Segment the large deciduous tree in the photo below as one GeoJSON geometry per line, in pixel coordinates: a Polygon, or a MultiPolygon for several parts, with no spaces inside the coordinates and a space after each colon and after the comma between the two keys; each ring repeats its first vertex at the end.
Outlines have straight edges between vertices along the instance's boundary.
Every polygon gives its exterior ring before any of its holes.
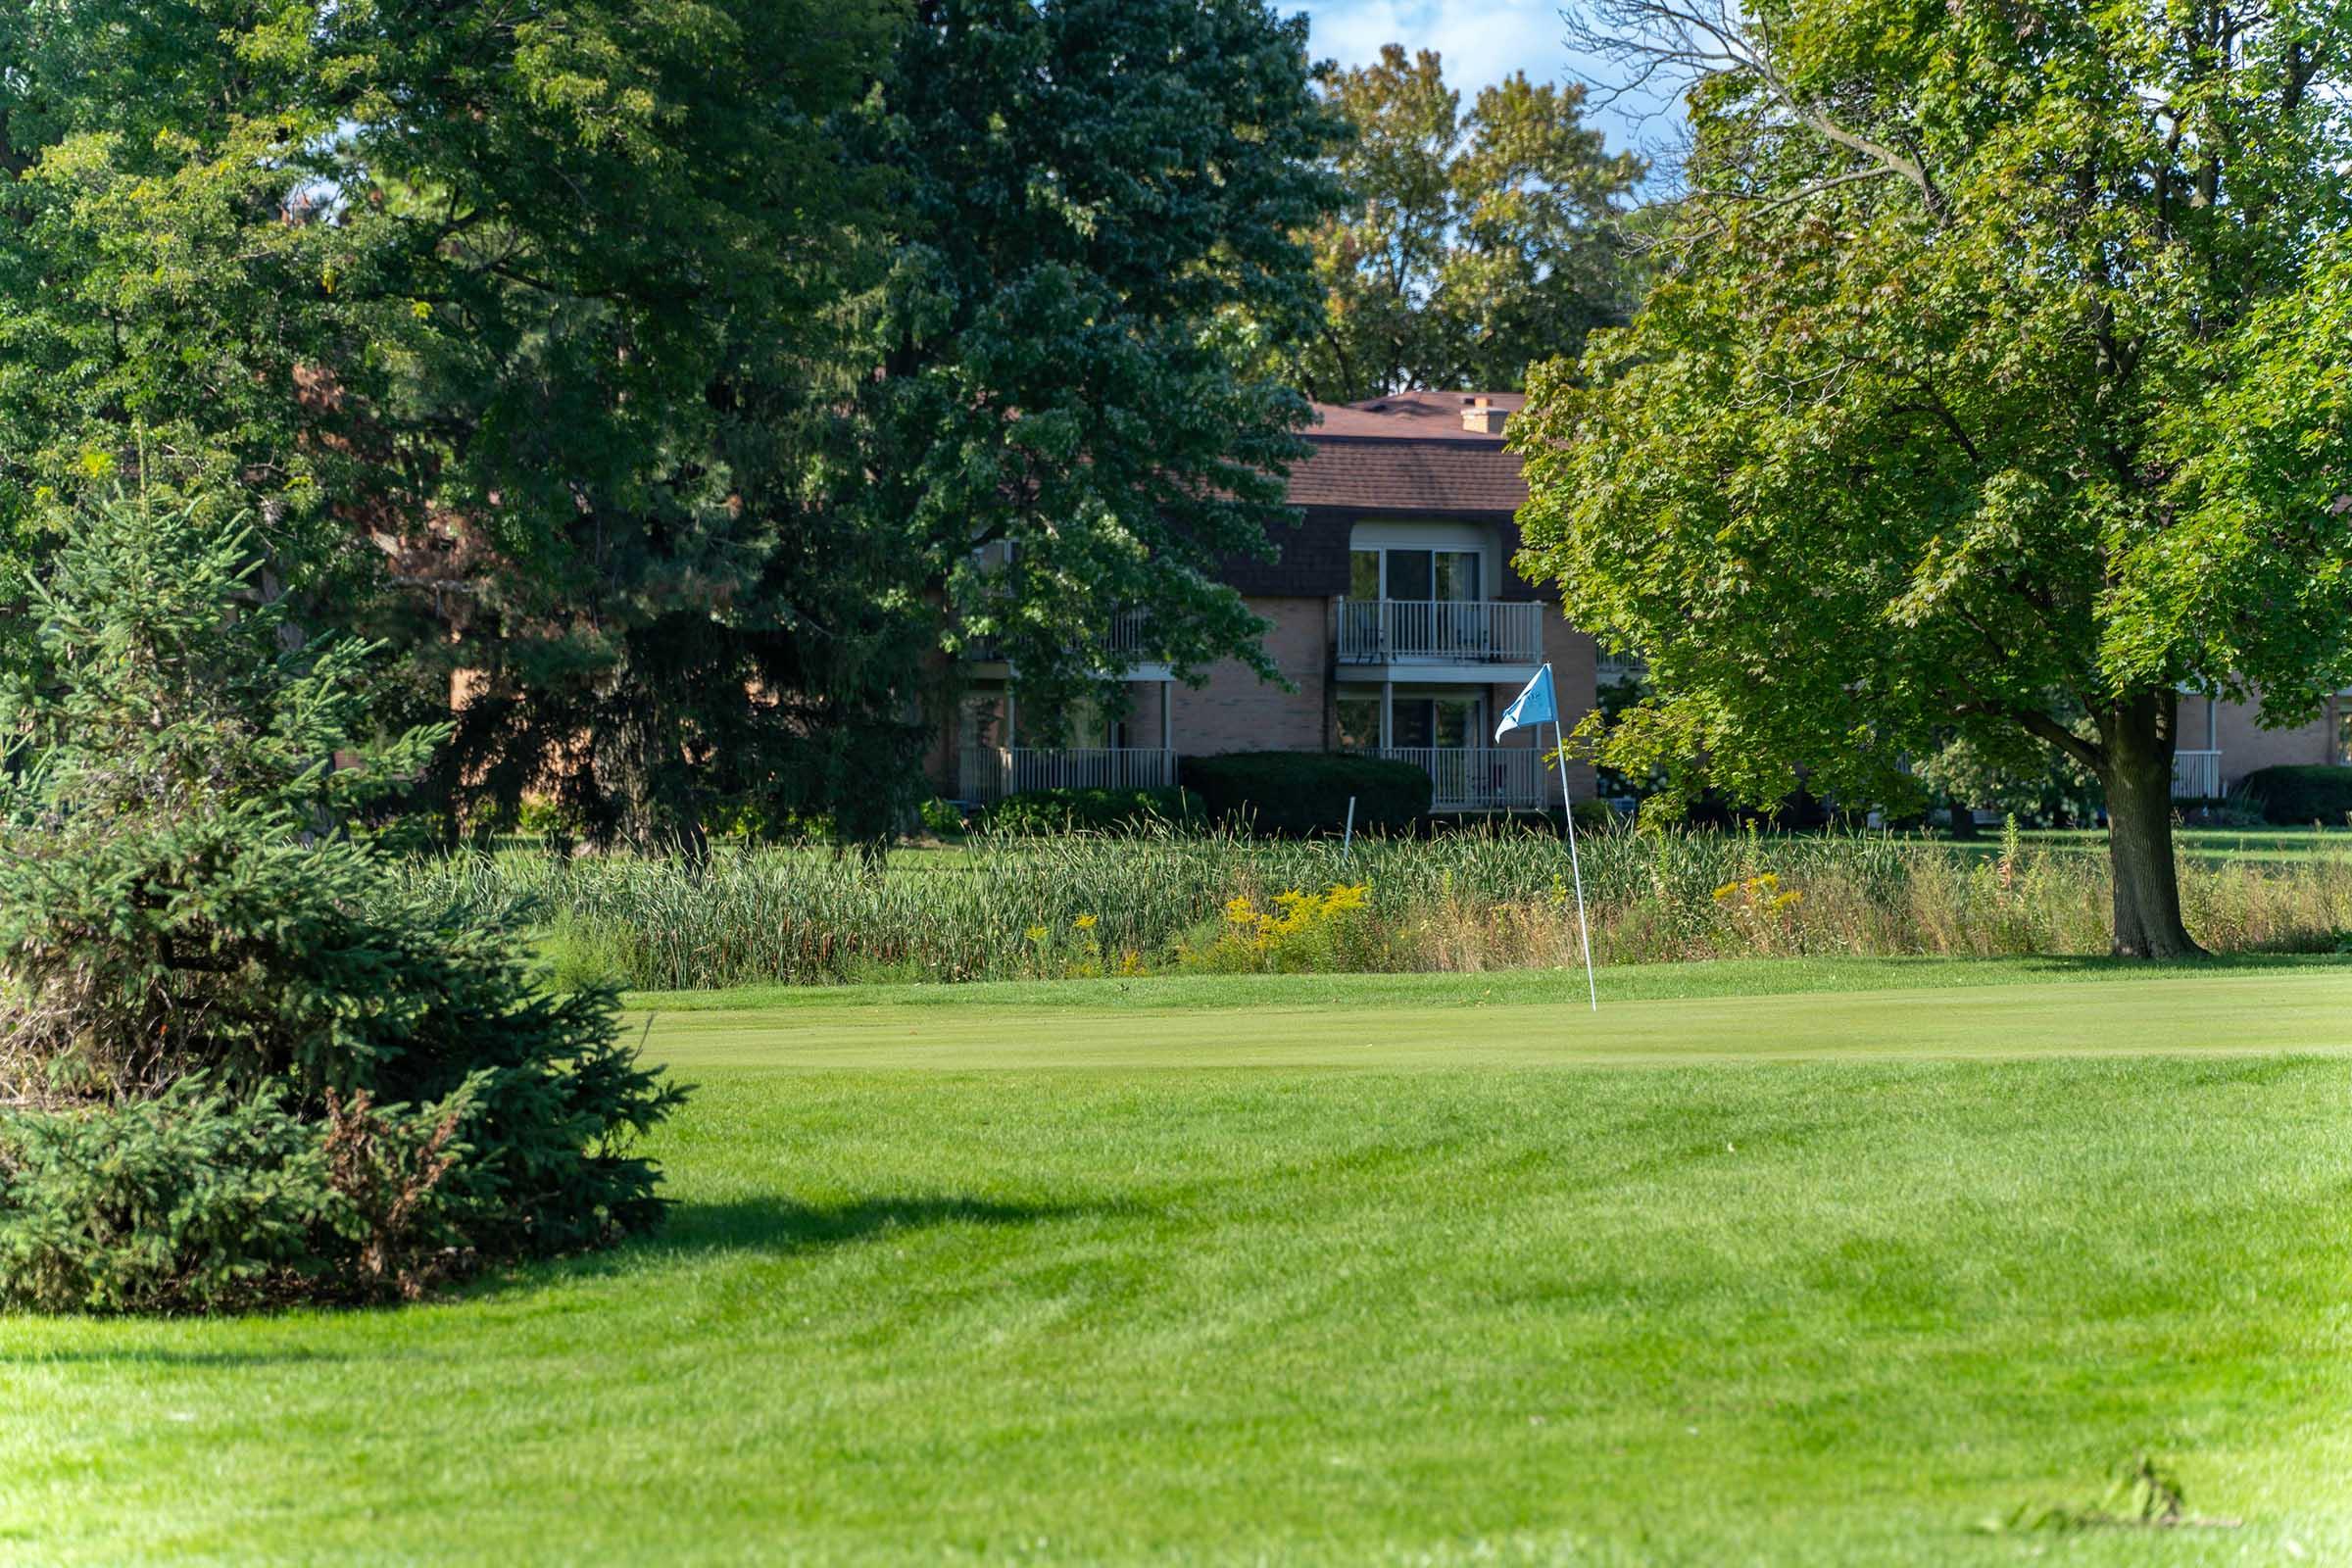
{"type": "Polygon", "coordinates": [[[2179,694],[2258,695],[2272,721],[2308,717],[2323,688],[2352,673],[2352,513],[2347,383],[2350,17],[2338,6],[2192,0],[2175,6],[1776,0],[1734,8],[1625,0],[1596,27],[1638,69],[1690,71],[1692,147],[1670,258],[1633,324],[1540,371],[1514,434],[1530,478],[1527,565],[1560,581],[1571,617],[1648,656],[1654,694],[1606,742],[1621,766],[1659,761],[1760,803],[1785,794],[1803,769],[1817,789],[1884,800],[1913,757],[1949,735],[2029,735],[2096,774],[2112,819],[2114,951],[2134,956],[2190,954],[2173,864],[2170,791],[2179,694]]]}
{"type": "Polygon", "coordinates": [[[1444,77],[1440,55],[1391,44],[1375,63],[1325,76],[1323,94],[1355,132],[1335,160],[1348,202],[1313,233],[1315,265],[1327,296],[1315,334],[1294,355],[1293,370],[1311,395],[1325,402],[1355,401],[1410,386],[1517,389],[1534,358],[1577,350],[1590,328],[1624,320],[1630,261],[1614,222],[1645,168],[1634,155],[1607,152],[1602,134],[1584,122],[1585,87],[1531,83],[1522,73],[1480,90],[1467,114],[1444,77]]]}

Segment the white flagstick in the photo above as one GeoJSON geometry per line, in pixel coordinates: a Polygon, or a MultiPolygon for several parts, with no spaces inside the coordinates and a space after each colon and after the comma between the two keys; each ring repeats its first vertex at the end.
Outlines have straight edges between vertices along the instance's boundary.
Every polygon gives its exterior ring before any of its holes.
{"type": "Polygon", "coordinates": [[[1571,853],[1571,859],[1584,959],[1588,974],[1589,997],[1592,1011],[1597,1012],[1597,998],[1590,943],[1573,813],[1573,801],[1569,791],[1564,745],[1557,710],[1556,685],[1554,691],[1554,711],[1555,751],[1563,794],[1563,808],[1571,853]]]}

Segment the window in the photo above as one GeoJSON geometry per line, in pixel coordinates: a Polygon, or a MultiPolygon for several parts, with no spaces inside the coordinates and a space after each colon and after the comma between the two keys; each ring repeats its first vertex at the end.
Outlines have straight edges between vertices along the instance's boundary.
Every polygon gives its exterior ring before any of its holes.
{"type": "Polygon", "coordinates": [[[1476,746],[1482,733],[1483,700],[1475,696],[1416,697],[1397,696],[1393,703],[1394,745],[1405,748],[1431,748],[1458,750],[1476,746]]]}
{"type": "Polygon", "coordinates": [[[2340,696],[2336,703],[2329,748],[2329,760],[2337,765],[2352,765],[2352,705],[2340,696]]]}
{"type": "Polygon", "coordinates": [[[1477,601],[1480,597],[1480,558],[1477,553],[1465,551],[1435,551],[1436,599],[1456,602],[1477,601]]]}
{"type": "Polygon", "coordinates": [[[1467,602],[1481,599],[1481,555],[1477,550],[1394,548],[1379,550],[1358,549],[1350,552],[1349,598],[1358,600],[1385,599],[1419,602],[1467,602]]]}
{"type": "Polygon", "coordinates": [[[1339,748],[1348,751],[1370,751],[1378,749],[1380,742],[1380,700],[1376,697],[1341,697],[1337,705],[1339,748]]]}
{"type": "Polygon", "coordinates": [[[1387,598],[1405,601],[1427,601],[1434,598],[1433,551],[1425,550],[1390,550],[1385,552],[1387,598]]]}

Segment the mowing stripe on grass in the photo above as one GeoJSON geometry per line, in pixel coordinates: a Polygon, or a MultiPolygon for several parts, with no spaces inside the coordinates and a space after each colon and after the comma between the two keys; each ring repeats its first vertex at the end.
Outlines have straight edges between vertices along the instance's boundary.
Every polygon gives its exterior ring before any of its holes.
{"type": "Polygon", "coordinates": [[[1262,1000],[1251,1005],[1182,1008],[880,1004],[868,1006],[652,1012],[648,1055],[682,1071],[716,1065],[789,1068],[1109,1069],[1246,1067],[1661,1066],[1739,1060],[1881,1059],[2352,1052],[2352,970],[2332,968],[2170,976],[2149,980],[1630,1001],[1605,1006],[1598,1017],[1561,1004],[1515,1004],[1508,976],[1492,976],[1496,1002],[1349,1006],[1323,985],[1301,1005],[1262,1000]]]}

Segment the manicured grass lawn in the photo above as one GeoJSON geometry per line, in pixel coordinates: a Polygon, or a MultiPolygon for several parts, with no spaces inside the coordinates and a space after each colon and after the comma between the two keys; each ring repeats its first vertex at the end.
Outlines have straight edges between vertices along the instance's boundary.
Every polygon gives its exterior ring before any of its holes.
{"type": "Polygon", "coordinates": [[[662,1240],[480,1285],[463,1299],[396,1312],[188,1324],[0,1320],[0,1563],[612,1562],[2015,1563],[2352,1561],[2352,967],[2279,962],[2120,976],[2110,965],[1877,963],[1615,971],[1598,1021],[1581,1010],[1581,976],[1424,976],[853,991],[660,1003],[649,1046],[702,1088],[661,1146],[680,1206],[662,1240]],[[2093,1503],[2113,1466],[2146,1452],[2175,1469],[2195,1512],[2243,1521],[2239,1529],[1981,1535],[1972,1527],[2026,1505],[2093,1503]]]}
{"type": "MultiPolygon", "coordinates": [[[[2284,862],[2352,857],[2352,829],[2339,824],[2329,827],[2260,827],[2254,828],[2176,827],[2175,845],[2182,853],[2204,861],[2284,862]]],[[[2105,855],[2109,838],[2104,829],[2051,829],[2024,831],[2022,841],[2043,848],[2073,848],[2105,855]]],[[[1963,847],[1998,854],[1998,828],[1987,828],[1984,840],[1971,841],[1963,847]]]]}

